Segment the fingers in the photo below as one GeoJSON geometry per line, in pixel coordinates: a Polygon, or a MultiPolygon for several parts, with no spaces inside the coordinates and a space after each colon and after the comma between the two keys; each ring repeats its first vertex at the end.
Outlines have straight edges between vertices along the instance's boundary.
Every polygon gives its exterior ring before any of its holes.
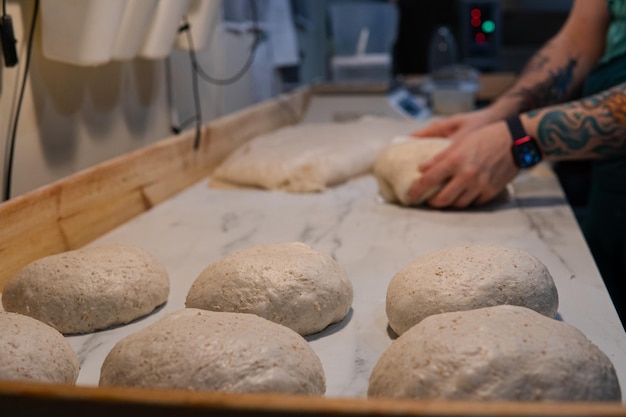
{"type": "MultiPolygon", "coordinates": [[[[453,138],[472,128],[472,120],[468,123],[459,125],[451,138],[452,142],[450,146],[430,160],[418,167],[423,176],[412,184],[406,197],[411,201],[420,202],[427,198],[427,203],[434,208],[443,208],[448,207],[463,208],[473,205],[485,204],[489,201],[516,175],[510,154],[510,141],[504,122],[493,123],[474,132],[470,132],[457,139],[453,138]],[[428,191],[441,189],[430,197],[428,191]]],[[[451,125],[448,119],[447,126],[451,125]]]]}
{"type": "Polygon", "coordinates": [[[407,193],[407,198],[410,203],[414,203],[421,202],[423,199],[431,194],[433,189],[437,189],[443,184],[452,176],[453,172],[450,165],[446,164],[436,164],[433,160],[423,165],[428,165],[428,170],[419,178],[413,182],[407,193]]]}
{"type": "Polygon", "coordinates": [[[410,136],[417,137],[430,137],[441,136],[441,127],[432,124],[420,130],[412,132],[410,136]]]}
{"type": "Polygon", "coordinates": [[[470,206],[479,198],[484,190],[484,185],[481,181],[478,167],[471,165],[466,165],[462,164],[458,156],[452,155],[448,157],[446,154],[439,157],[443,160],[440,164],[433,164],[428,166],[422,178],[426,177],[425,181],[430,185],[436,181],[441,181],[436,185],[443,185],[442,189],[433,196],[428,199],[428,204],[433,207],[438,208],[452,207],[459,208],[464,208],[470,206]],[[440,180],[444,177],[444,181],[440,180]]]}
{"type": "Polygon", "coordinates": [[[498,195],[498,192],[494,191],[495,192],[486,192],[481,194],[474,202],[474,204],[478,206],[483,205],[489,202],[493,199],[498,195]]]}
{"type": "MultiPolygon", "coordinates": [[[[437,208],[454,207],[457,201],[464,193],[467,189],[466,184],[456,175],[436,194],[428,200],[428,204],[433,207],[437,208]]],[[[471,202],[475,196],[472,196],[471,202]]]]}
{"type": "Polygon", "coordinates": [[[411,133],[411,136],[418,137],[447,137],[453,133],[458,129],[459,123],[452,119],[447,119],[433,122],[424,128],[415,132],[411,133]]]}
{"type": "Polygon", "coordinates": [[[435,175],[438,177],[424,176],[413,183],[408,193],[410,203],[421,202],[433,189],[442,188],[426,201],[428,205],[434,208],[451,208],[463,209],[472,206],[477,206],[485,204],[493,199],[495,193],[490,190],[480,186],[477,180],[468,179],[468,175],[455,175],[447,170],[435,175]],[[446,178],[440,182],[439,178],[446,178]]]}
{"type": "Polygon", "coordinates": [[[470,170],[461,174],[457,173],[441,190],[427,201],[428,205],[435,208],[444,208],[451,207],[459,209],[463,209],[472,206],[480,206],[490,202],[498,195],[499,190],[485,181],[484,177],[477,176],[478,171],[473,172],[470,170]]]}
{"type": "Polygon", "coordinates": [[[461,194],[451,205],[452,207],[460,209],[466,208],[478,203],[479,199],[481,195],[479,189],[475,187],[473,187],[464,190],[461,194]]]}
{"type": "Polygon", "coordinates": [[[455,131],[451,132],[450,133],[447,137],[452,140],[454,140],[462,137],[470,133],[476,129],[472,126],[468,125],[461,125],[455,131]]]}
{"type": "Polygon", "coordinates": [[[436,194],[427,201],[428,205],[435,208],[446,208],[451,207],[461,209],[469,207],[477,201],[481,195],[481,190],[477,187],[469,187],[465,184],[459,184],[459,181],[452,180],[442,188],[442,190],[436,194]]]}
{"type": "Polygon", "coordinates": [[[434,166],[445,160],[447,157],[448,152],[445,150],[437,154],[429,160],[419,165],[418,166],[418,170],[423,173],[429,170],[434,166]]]}

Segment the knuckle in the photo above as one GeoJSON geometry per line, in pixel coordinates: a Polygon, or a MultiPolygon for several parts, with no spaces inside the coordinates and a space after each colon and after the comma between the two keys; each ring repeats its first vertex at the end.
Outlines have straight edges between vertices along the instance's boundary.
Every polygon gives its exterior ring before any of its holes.
{"type": "Polygon", "coordinates": [[[482,191],[485,192],[492,191],[494,187],[493,186],[490,180],[489,176],[482,174],[484,175],[478,175],[476,183],[477,183],[477,187],[482,191]]]}
{"type": "Polygon", "coordinates": [[[441,207],[440,202],[440,198],[436,195],[427,200],[426,202],[428,206],[435,208],[439,208],[441,207]]]}
{"type": "Polygon", "coordinates": [[[461,167],[463,162],[463,157],[461,154],[457,153],[451,153],[449,157],[449,163],[453,166],[457,168],[461,167]]]}
{"type": "Polygon", "coordinates": [[[472,182],[476,181],[480,182],[481,181],[481,177],[479,174],[479,169],[475,166],[465,166],[461,169],[459,174],[464,181],[472,181],[472,182]]]}

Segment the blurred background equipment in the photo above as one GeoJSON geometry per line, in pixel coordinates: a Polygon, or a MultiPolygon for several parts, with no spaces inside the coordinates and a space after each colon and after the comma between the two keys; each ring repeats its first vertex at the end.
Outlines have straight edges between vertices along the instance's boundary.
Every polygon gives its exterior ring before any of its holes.
{"type": "Polygon", "coordinates": [[[500,2],[499,0],[458,0],[457,4],[458,14],[458,36],[461,44],[462,58],[463,63],[470,65],[483,71],[494,71],[500,69],[500,61],[501,39],[502,32],[500,2]]]}
{"type": "Polygon", "coordinates": [[[329,5],[330,32],[332,40],[331,72],[333,81],[339,82],[372,81],[389,81],[391,74],[391,49],[396,36],[398,15],[396,7],[392,3],[370,2],[351,2],[349,3],[337,3],[329,5]]]}
{"type": "Polygon", "coordinates": [[[427,51],[434,29],[441,26],[449,27],[459,47],[459,61],[485,72],[503,71],[518,72],[534,52],[557,32],[567,17],[573,0],[442,0],[432,1],[396,0],[399,13],[398,33],[393,48],[393,74],[424,74],[429,71],[427,51]],[[533,22],[530,31],[529,22],[533,22]]]}
{"type": "Polygon", "coordinates": [[[555,34],[567,16],[572,0],[433,0],[110,0],[46,0],[37,15],[36,0],[5,0],[0,32],[4,47],[0,70],[0,169],[14,173],[2,177],[2,195],[16,196],[107,159],[161,139],[171,133],[193,128],[219,117],[305,85],[331,83],[351,84],[373,81],[379,86],[395,91],[393,103],[405,113],[424,116],[423,102],[394,87],[411,76],[428,74],[429,48],[435,28],[446,26],[457,47],[457,64],[470,66],[484,75],[490,74],[498,87],[490,90],[482,84],[476,98],[481,106],[505,88],[508,80],[549,37],[555,34]]]}

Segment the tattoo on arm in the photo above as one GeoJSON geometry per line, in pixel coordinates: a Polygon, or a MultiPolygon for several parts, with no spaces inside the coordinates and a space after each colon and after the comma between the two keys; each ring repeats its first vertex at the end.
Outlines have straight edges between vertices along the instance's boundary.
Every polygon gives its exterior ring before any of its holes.
{"type": "MultiPolygon", "coordinates": [[[[519,103],[520,112],[527,111],[548,105],[565,101],[567,98],[573,79],[575,66],[579,63],[577,59],[570,57],[567,64],[563,67],[549,70],[547,78],[533,86],[517,89],[507,94],[518,99],[519,103]]],[[[547,57],[537,56],[531,63],[535,60],[535,64],[525,70],[525,73],[536,72],[542,71],[548,61],[547,57]]]]}
{"type": "Polygon", "coordinates": [[[539,110],[527,113],[530,118],[540,117],[538,128],[538,138],[541,142],[546,155],[567,157],[572,156],[596,158],[601,157],[614,157],[626,155],[626,82],[609,90],[569,104],[555,107],[547,110],[539,110]]]}
{"type": "Polygon", "coordinates": [[[541,71],[545,66],[549,60],[549,58],[543,54],[539,53],[531,58],[531,59],[525,66],[521,72],[521,76],[535,72],[541,71]]]}

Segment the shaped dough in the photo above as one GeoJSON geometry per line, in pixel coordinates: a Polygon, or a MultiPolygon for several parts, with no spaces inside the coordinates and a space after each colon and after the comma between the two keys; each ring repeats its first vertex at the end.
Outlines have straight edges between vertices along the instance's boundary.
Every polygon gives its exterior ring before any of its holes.
{"type": "Polygon", "coordinates": [[[399,335],[428,316],[440,313],[473,309],[504,304],[518,305],[530,308],[549,317],[554,317],[558,307],[558,293],[550,273],[541,261],[529,253],[519,249],[499,246],[477,245],[450,247],[418,257],[395,275],[388,286],[386,301],[387,318],[392,329],[399,335]]]}
{"type": "MultiPolygon", "coordinates": [[[[382,150],[377,157],[374,164],[374,174],[378,183],[380,193],[385,200],[390,203],[398,203],[405,206],[409,205],[407,194],[413,182],[422,176],[417,166],[428,161],[449,146],[451,140],[440,138],[412,138],[391,145],[382,150]]],[[[412,205],[420,205],[438,191],[441,187],[437,187],[425,194],[421,200],[413,203],[412,205]]]]}
{"type": "Polygon", "coordinates": [[[0,312],[0,380],[15,380],[50,383],[75,384],[79,373],[79,359],[63,335],[53,328],[35,319],[19,314],[7,312],[0,312]]]}
{"type": "Polygon", "coordinates": [[[87,248],[63,253],[42,258],[31,263],[18,272],[5,286],[2,301],[5,310],[25,314],[50,325],[65,334],[89,332],[119,324],[124,324],[151,312],[158,306],[166,302],[169,292],[169,280],[167,271],[154,257],[137,247],[117,245],[107,245],[87,248]]]}
{"type": "Polygon", "coordinates": [[[196,309],[183,309],[166,316],[147,328],[126,337],[116,344],[107,356],[102,366],[100,378],[100,386],[113,385],[177,389],[240,392],[268,392],[294,394],[321,395],[325,393],[325,378],[321,362],[309,345],[300,335],[285,327],[251,314],[213,312],[196,309]]]}
{"type": "Polygon", "coordinates": [[[186,307],[200,308],[208,310],[252,313],[288,327],[303,335],[319,332],[330,324],[340,321],[347,315],[352,303],[353,289],[346,273],[340,265],[328,255],[313,249],[304,243],[291,242],[261,245],[245,249],[228,255],[208,266],[193,283],[187,295],[186,307]]]}
{"type": "Polygon", "coordinates": [[[369,382],[368,397],[377,397],[477,401],[620,401],[621,391],[614,367],[606,355],[573,326],[546,317],[527,308],[515,306],[494,306],[475,310],[434,315],[425,319],[395,340],[382,355],[372,371],[369,382]]]}
{"type": "Polygon", "coordinates": [[[273,132],[258,136],[237,149],[217,167],[212,176],[212,184],[222,182],[236,185],[294,192],[322,192],[326,187],[344,182],[352,178],[371,171],[376,156],[395,136],[408,134],[417,128],[417,124],[383,117],[368,117],[361,120],[342,123],[301,124],[282,128],[273,132]]]}

